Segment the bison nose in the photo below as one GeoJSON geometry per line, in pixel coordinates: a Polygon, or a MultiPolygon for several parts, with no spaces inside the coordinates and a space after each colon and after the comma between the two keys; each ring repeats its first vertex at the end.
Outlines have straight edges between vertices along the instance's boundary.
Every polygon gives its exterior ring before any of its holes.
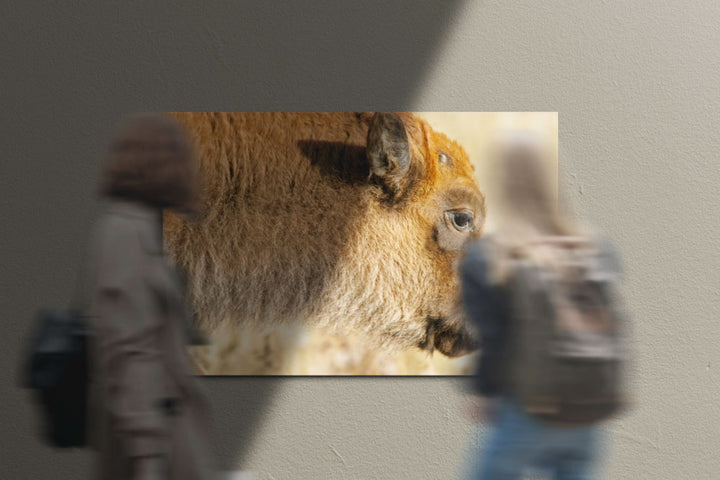
{"type": "Polygon", "coordinates": [[[449,357],[456,357],[471,353],[479,348],[479,343],[475,334],[465,325],[455,325],[449,324],[441,319],[428,319],[427,334],[425,341],[420,346],[420,347],[431,352],[436,350],[449,357]]]}

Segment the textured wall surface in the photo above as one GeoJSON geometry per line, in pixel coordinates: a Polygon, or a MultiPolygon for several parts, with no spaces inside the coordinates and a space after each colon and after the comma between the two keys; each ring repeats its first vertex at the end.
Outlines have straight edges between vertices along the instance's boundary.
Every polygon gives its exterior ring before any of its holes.
{"type": "MultiPolygon", "coordinates": [[[[719,207],[720,7],[714,0],[672,5],[665,2],[567,2],[393,2],[293,2],[280,9],[276,2],[174,3],[172,8],[143,4],[99,5],[93,2],[22,3],[0,15],[2,135],[4,148],[0,168],[2,222],[0,280],[3,312],[0,426],[1,478],[83,478],[92,464],[87,452],[57,454],[39,443],[27,395],[15,387],[17,359],[32,311],[41,304],[60,305],[69,297],[88,228],[101,208],[94,199],[94,181],[108,132],[122,113],[139,110],[294,110],[559,111],[560,178],[578,210],[614,237],[624,253],[628,307],[636,321],[632,387],[636,409],[610,425],[608,479],[719,479],[720,383],[719,207]]],[[[216,410],[214,446],[222,467],[257,471],[260,479],[450,479],[460,471],[468,446],[483,436],[462,416],[466,399],[460,378],[203,378],[216,410]]]]}

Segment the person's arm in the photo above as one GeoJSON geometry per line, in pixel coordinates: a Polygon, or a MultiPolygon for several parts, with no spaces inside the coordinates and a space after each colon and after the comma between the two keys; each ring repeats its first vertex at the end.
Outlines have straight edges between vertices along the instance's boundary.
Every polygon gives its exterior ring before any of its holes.
{"type": "Polygon", "coordinates": [[[482,396],[494,396],[501,393],[502,359],[505,347],[506,327],[502,313],[502,302],[500,295],[499,288],[491,283],[489,276],[489,266],[483,250],[482,244],[475,244],[466,249],[460,268],[462,297],[465,310],[470,320],[479,332],[481,349],[480,364],[476,372],[476,389],[482,396]]]}
{"type": "Polygon", "coordinates": [[[146,258],[137,234],[125,223],[120,223],[109,230],[103,243],[95,296],[98,330],[96,334],[98,370],[104,377],[106,408],[110,414],[115,432],[121,438],[123,449],[131,458],[136,478],[153,478],[147,472],[161,469],[163,458],[168,452],[168,420],[161,408],[161,403],[166,394],[165,387],[166,381],[160,341],[162,322],[156,299],[146,278],[146,258]]]}

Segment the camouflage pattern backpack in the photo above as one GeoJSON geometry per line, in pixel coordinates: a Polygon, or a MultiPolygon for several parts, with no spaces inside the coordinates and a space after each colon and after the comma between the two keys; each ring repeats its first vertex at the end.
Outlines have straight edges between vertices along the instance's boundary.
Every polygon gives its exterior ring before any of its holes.
{"type": "Polygon", "coordinates": [[[507,368],[508,390],[520,401],[527,413],[560,425],[587,425],[605,419],[617,411],[622,404],[621,377],[623,358],[623,321],[615,290],[618,280],[618,272],[607,266],[607,257],[593,242],[577,237],[548,237],[532,243],[556,249],[558,261],[552,268],[541,268],[521,254],[511,255],[511,270],[507,286],[510,302],[510,342],[507,368]]]}

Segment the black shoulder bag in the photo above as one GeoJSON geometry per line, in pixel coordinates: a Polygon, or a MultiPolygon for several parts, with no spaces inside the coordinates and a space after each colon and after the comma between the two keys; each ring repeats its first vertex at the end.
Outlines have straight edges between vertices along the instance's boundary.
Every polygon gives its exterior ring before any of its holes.
{"type": "MultiPolygon", "coordinates": [[[[90,332],[83,309],[80,305],[80,287],[83,282],[78,280],[72,307],[65,309],[43,309],[37,315],[34,328],[22,362],[21,382],[22,386],[31,390],[38,404],[42,420],[43,436],[50,445],[63,448],[72,447],[82,447],[87,446],[89,374],[88,348],[90,332]]],[[[81,268],[79,279],[83,279],[85,269],[81,268]]]]}

